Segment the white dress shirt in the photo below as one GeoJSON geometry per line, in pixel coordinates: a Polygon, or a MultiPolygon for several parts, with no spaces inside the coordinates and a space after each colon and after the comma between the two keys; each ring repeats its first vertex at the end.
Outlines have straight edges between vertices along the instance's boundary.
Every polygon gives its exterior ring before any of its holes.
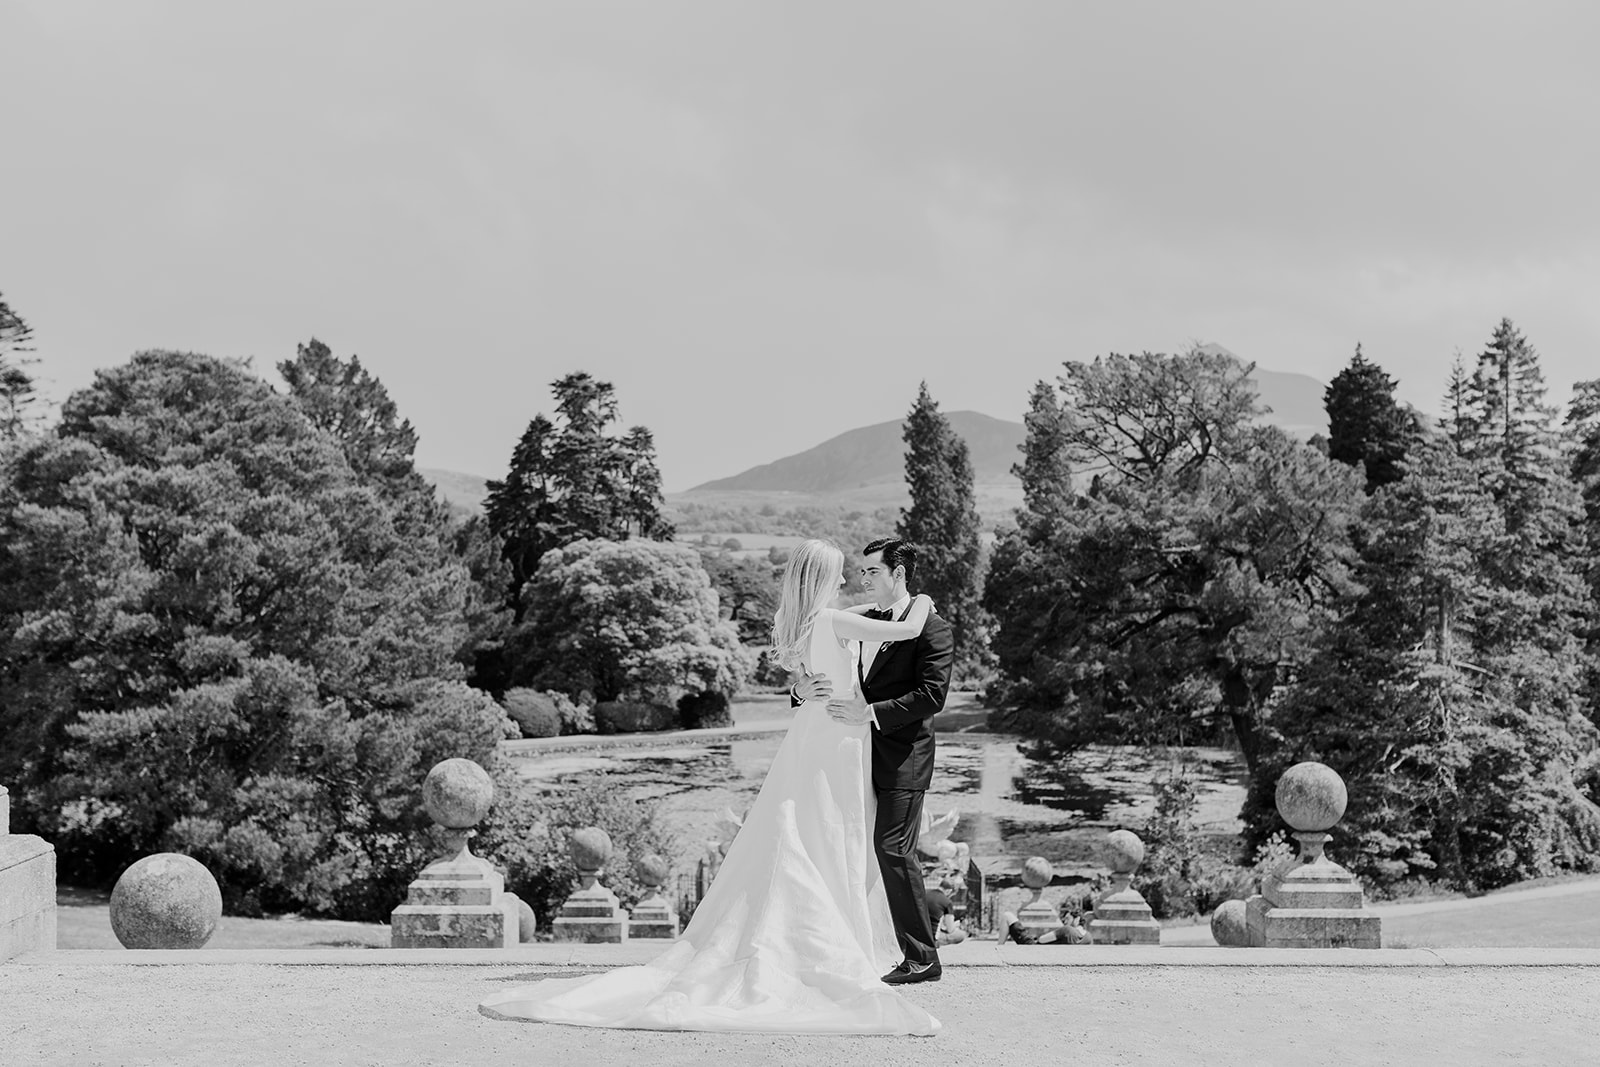
{"type": "MultiPolygon", "coordinates": [[[[861,668],[861,678],[864,679],[870,672],[873,663],[884,642],[878,642],[872,643],[862,642],[860,650],[861,668]]],[[[909,593],[889,606],[892,618],[899,619],[908,608],[912,598],[909,593]]]]}

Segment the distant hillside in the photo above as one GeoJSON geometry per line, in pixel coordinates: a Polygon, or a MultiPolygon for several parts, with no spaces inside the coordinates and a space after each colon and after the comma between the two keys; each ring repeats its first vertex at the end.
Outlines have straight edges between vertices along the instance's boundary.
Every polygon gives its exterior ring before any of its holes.
{"type": "MultiPolygon", "coordinates": [[[[703,483],[687,492],[768,491],[811,493],[833,493],[883,485],[898,485],[904,481],[904,446],[901,421],[892,421],[848,431],[801,453],[759,466],[734,476],[703,483]]],[[[1003,484],[1016,482],[1008,470],[1020,457],[1018,450],[1024,438],[1024,426],[967,410],[945,413],[953,429],[964,438],[969,446],[976,484],[1003,484]]]]}
{"type": "MultiPolygon", "coordinates": [[[[890,421],[848,431],[802,452],[667,496],[669,501],[731,508],[773,506],[779,509],[820,506],[846,506],[870,512],[882,507],[901,507],[907,502],[901,421],[890,421]]],[[[953,428],[967,441],[972,458],[978,508],[982,517],[1007,516],[1022,502],[1020,486],[1009,470],[1019,459],[1025,430],[1021,422],[1004,420],[973,411],[946,412],[953,428]]],[[[1273,410],[1266,420],[1303,439],[1327,431],[1323,403],[1324,384],[1306,375],[1257,369],[1253,373],[1262,403],[1273,410]]],[[[421,471],[448,504],[464,513],[478,514],[487,493],[482,476],[427,468],[421,471]]],[[[1220,346],[1208,344],[1207,350],[1233,354],[1220,346]]]]}
{"type": "MultiPolygon", "coordinates": [[[[845,432],[803,452],[693,487],[681,496],[743,492],[756,493],[845,494],[866,505],[898,504],[904,492],[904,447],[901,421],[890,421],[845,432]]],[[[975,484],[1001,490],[1018,485],[1009,468],[1020,459],[1019,448],[1026,434],[1022,423],[998,419],[971,410],[945,413],[953,428],[967,441],[973,462],[975,484]]],[[[1306,375],[1257,369],[1253,372],[1261,402],[1272,410],[1265,420],[1303,439],[1327,431],[1323,403],[1324,384],[1306,375]]],[[[1205,349],[1234,355],[1221,346],[1209,345],[1205,349]]]]}
{"type": "Polygon", "coordinates": [[[419,473],[434,486],[440,498],[452,508],[466,514],[479,514],[487,494],[486,480],[480,476],[447,470],[419,468],[419,473]]]}

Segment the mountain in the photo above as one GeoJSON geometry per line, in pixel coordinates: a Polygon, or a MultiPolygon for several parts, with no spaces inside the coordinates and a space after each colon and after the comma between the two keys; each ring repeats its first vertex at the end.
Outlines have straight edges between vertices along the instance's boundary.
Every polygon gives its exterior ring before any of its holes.
{"type": "MultiPolygon", "coordinates": [[[[903,422],[896,420],[847,431],[802,452],[667,496],[670,501],[683,500],[737,507],[771,504],[781,507],[839,503],[869,511],[884,506],[901,506],[905,503],[903,422]]],[[[1021,502],[1020,486],[1009,470],[1019,459],[1024,425],[973,411],[946,412],[952,426],[969,444],[980,516],[1007,514],[1021,502]]],[[[1272,410],[1264,420],[1304,439],[1328,429],[1323,404],[1324,384],[1304,374],[1257,369],[1253,373],[1261,402],[1272,410]]],[[[445,470],[425,469],[420,472],[434,484],[442,499],[464,513],[479,513],[487,491],[483,477],[445,470]]],[[[1206,345],[1205,350],[1234,355],[1219,345],[1206,345]]]]}
{"type": "MultiPolygon", "coordinates": [[[[693,487],[687,492],[766,491],[813,493],[830,493],[883,485],[902,485],[905,475],[902,421],[896,420],[848,431],[798,454],[693,487]]],[[[1019,447],[1024,439],[1024,426],[969,410],[945,413],[953,429],[968,442],[976,484],[1005,484],[1015,482],[1008,469],[1020,459],[1019,447]]]]}
{"type": "Polygon", "coordinates": [[[433,485],[439,497],[453,509],[463,514],[479,514],[487,494],[486,479],[480,476],[441,469],[425,469],[419,468],[418,472],[433,485]]]}
{"type": "MultiPolygon", "coordinates": [[[[863,501],[879,497],[878,487],[904,492],[904,446],[901,421],[892,421],[848,431],[802,452],[727,477],[703,483],[680,495],[740,492],[763,493],[842,494],[863,501]]],[[[1018,484],[1009,469],[1021,459],[1019,449],[1026,433],[1022,423],[999,419],[973,411],[946,412],[953,429],[967,441],[973,464],[975,486],[1014,488],[1018,484]]],[[[1324,384],[1304,374],[1268,371],[1257,367],[1252,374],[1262,403],[1272,411],[1263,419],[1302,439],[1327,430],[1323,405],[1324,384]]],[[[1204,350],[1234,355],[1219,345],[1207,345],[1204,350]]]]}

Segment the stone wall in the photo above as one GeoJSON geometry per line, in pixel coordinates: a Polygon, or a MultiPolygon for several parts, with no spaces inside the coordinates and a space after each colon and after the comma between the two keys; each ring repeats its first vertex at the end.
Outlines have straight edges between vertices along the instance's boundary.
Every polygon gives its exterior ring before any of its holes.
{"type": "Polygon", "coordinates": [[[0,786],[0,962],[27,952],[54,949],[56,944],[56,867],[54,847],[35,835],[16,835],[9,833],[9,798],[4,788],[0,786]]]}

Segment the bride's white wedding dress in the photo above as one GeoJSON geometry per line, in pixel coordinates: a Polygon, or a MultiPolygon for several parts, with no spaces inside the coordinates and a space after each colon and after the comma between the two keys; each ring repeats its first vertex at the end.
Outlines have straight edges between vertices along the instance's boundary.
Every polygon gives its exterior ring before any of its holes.
{"type": "MultiPolygon", "coordinates": [[[[833,721],[822,702],[806,702],[798,710],[742,827],[682,937],[653,962],[581,978],[551,979],[497,993],[480,1004],[486,1015],[609,1028],[793,1033],[932,1035],[941,1023],[880,979],[900,958],[871,837],[876,802],[870,781],[870,725],[848,726],[833,721]]],[[[850,691],[855,680],[851,652],[833,635],[833,610],[823,610],[816,619],[806,661],[809,671],[827,673],[836,694],[850,691]]]]}

